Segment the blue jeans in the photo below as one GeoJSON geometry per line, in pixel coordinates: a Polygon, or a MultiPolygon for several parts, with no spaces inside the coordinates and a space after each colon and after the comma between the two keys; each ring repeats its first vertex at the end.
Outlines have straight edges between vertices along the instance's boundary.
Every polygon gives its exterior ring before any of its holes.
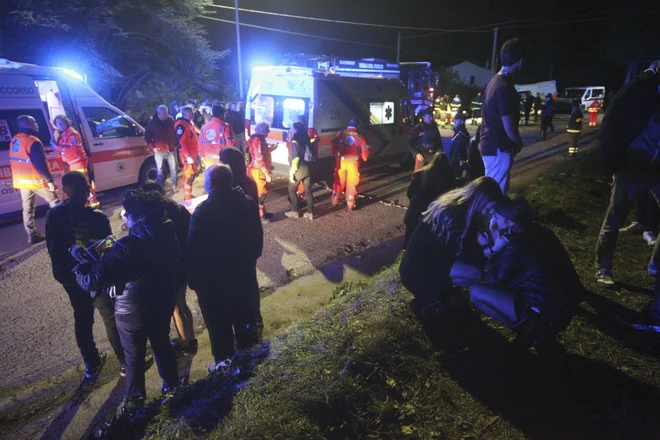
{"type": "Polygon", "coordinates": [[[169,166],[169,172],[173,188],[176,188],[178,183],[178,165],[176,155],[176,151],[168,152],[155,151],[154,154],[157,170],[157,180],[160,185],[164,187],[165,179],[165,171],[164,167],[166,162],[169,166]]]}

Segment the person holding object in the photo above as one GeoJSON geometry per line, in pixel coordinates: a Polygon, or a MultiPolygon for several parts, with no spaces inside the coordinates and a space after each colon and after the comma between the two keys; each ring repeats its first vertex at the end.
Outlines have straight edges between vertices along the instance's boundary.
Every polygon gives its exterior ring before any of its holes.
{"type": "Polygon", "coordinates": [[[170,177],[172,185],[173,192],[177,193],[178,175],[178,165],[176,156],[177,142],[177,137],[174,126],[175,122],[174,118],[168,114],[167,106],[163,105],[159,105],[155,114],[149,119],[145,131],[145,141],[150,148],[154,151],[154,155],[157,171],[157,179],[160,185],[164,187],[165,181],[164,165],[168,163],[170,177]]]}
{"type": "Polygon", "coordinates": [[[314,202],[311,184],[310,163],[313,159],[311,141],[306,128],[302,122],[295,122],[293,125],[294,133],[290,149],[290,165],[288,191],[292,209],[284,214],[290,218],[299,218],[300,214],[299,200],[297,193],[298,186],[302,183],[307,204],[307,211],[304,215],[304,218],[313,220],[314,216],[314,202]]]}
{"type": "Polygon", "coordinates": [[[17,118],[18,133],[11,139],[9,157],[13,188],[18,189],[22,202],[23,224],[28,236],[28,244],[34,244],[44,241],[45,237],[38,233],[34,219],[36,208],[35,195],[39,196],[47,202],[51,208],[60,202],[54,180],[48,165],[43,145],[38,137],[39,129],[37,122],[32,116],[22,115],[17,118]]]}
{"type": "Polygon", "coordinates": [[[508,191],[510,180],[510,174],[514,157],[521,150],[523,145],[519,130],[520,108],[520,97],[514,86],[517,74],[522,72],[524,60],[529,48],[520,38],[514,38],[504,43],[500,53],[502,68],[490,81],[484,93],[483,116],[481,138],[479,146],[485,167],[485,175],[494,178],[499,184],[504,194],[508,191]]]}
{"type": "Polygon", "coordinates": [[[165,199],[154,191],[129,191],[123,201],[126,223],[130,230],[129,235],[116,241],[108,251],[96,262],[84,262],[74,268],[78,284],[85,291],[95,291],[115,286],[115,314],[117,326],[126,359],[126,385],[124,409],[131,414],[144,405],[146,395],[144,366],[147,339],[152,347],[163,383],[163,392],[165,396],[179,385],[175,354],[169,339],[170,323],[176,301],[176,286],[180,256],[174,224],[165,215],[165,199]]]}

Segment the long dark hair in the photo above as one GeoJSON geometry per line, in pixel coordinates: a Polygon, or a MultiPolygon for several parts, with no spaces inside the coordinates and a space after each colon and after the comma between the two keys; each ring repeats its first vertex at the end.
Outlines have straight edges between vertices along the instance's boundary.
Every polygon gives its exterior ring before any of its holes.
{"type": "Polygon", "coordinates": [[[294,122],[293,127],[296,130],[293,136],[293,140],[297,142],[301,147],[306,146],[310,144],[310,138],[308,135],[307,129],[303,123],[299,122],[294,122]]]}
{"type": "Polygon", "coordinates": [[[415,172],[421,179],[421,183],[422,189],[426,191],[429,190],[431,185],[442,188],[448,189],[454,187],[454,172],[451,166],[448,158],[446,154],[441,152],[435,154],[429,163],[415,172]]]}

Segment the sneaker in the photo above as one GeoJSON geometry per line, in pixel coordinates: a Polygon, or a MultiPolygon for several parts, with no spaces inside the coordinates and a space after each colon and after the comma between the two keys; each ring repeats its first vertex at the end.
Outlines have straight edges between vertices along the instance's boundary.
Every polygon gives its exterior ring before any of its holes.
{"type": "Polygon", "coordinates": [[[42,242],[46,240],[46,238],[44,235],[37,233],[34,234],[29,236],[28,239],[28,244],[31,245],[37,244],[42,242]]]}
{"type": "Polygon", "coordinates": [[[315,219],[314,218],[314,217],[313,213],[310,213],[308,212],[303,215],[303,218],[311,220],[315,219]]]}
{"type": "Polygon", "coordinates": [[[87,366],[86,369],[85,375],[80,386],[84,386],[94,384],[98,378],[107,360],[107,353],[101,353],[99,357],[99,362],[94,366],[87,366]]]}
{"type": "Polygon", "coordinates": [[[643,233],[644,231],[644,227],[641,223],[634,221],[631,224],[621,229],[620,230],[619,232],[623,233],[636,234],[643,233]]]}
{"type": "Polygon", "coordinates": [[[611,273],[609,270],[603,269],[601,269],[597,271],[596,278],[596,282],[602,285],[609,286],[614,286],[614,282],[612,278],[611,273]]]}
{"type": "Polygon", "coordinates": [[[300,213],[296,211],[287,211],[286,213],[285,211],[285,216],[289,218],[300,218],[300,213]]]}
{"type": "Polygon", "coordinates": [[[271,223],[269,219],[265,217],[261,217],[261,222],[263,225],[271,223]]]}
{"type": "MultiPolygon", "coordinates": [[[[153,367],[154,361],[155,361],[153,355],[149,355],[145,357],[145,361],[144,368],[145,372],[151,368],[152,365],[153,367]]],[[[120,377],[126,377],[126,368],[125,364],[122,364],[120,368],[120,372],[119,373],[120,377]]]]}
{"type": "Polygon", "coordinates": [[[216,363],[215,361],[211,361],[208,365],[208,373],[211,374],[218,372],[223,372],[227,370],[231,367],[231,359],[226,359],[224,360],[216,363]]]}
{"type": "Polygon", "coordinates": [[[648,245],[652,247],[656,245],[657,235],[650,231],[644,231],[642,235],[644,240],[646,241],[648,245]]]}

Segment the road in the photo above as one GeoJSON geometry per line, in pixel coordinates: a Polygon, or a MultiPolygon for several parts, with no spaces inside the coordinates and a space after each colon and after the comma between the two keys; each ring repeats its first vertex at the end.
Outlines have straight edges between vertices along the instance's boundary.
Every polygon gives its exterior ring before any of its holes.
{"type": "MultiPolygon", "coordinates": [[[[275,214],[274,221],[264,227],[265,235],[264,253],[258,264],[259,281],[265,295],[296,278],[312,273],[343,257],[378,245],[402,234],[404,209],[381,202],[395,200],[407,206],[405,194],[410,173],[393,166],[365,171],[360,189],[365,198],[360,198],[356,212],[331,207],[328,189],[317,186],[314,192],[317,203],[317,217],[314,221],[287,219],[283,214],[288,208],[285,181],[278,181],[266,202],[269,211],[275,214]]],[[[28,247],[25,243],[25,234],[19,222],[0,225],[0,308],[2,315],[0,330],[0,396],[6,396],[15,390],[34,382],[56,376],[82,363],[74,337],[72,312],[65,292],[52,276],[49,258],[44,244],[28,247]]],[[[559,115],[556,125],[559,129],[545,142],[538,142],[538,125],[521,128],[525,147],[514,163],[512,187],[514,191],[533,180],[544,170],[558,161],[566,160],[565,115],[559,115]]],[[[100,195],[103,209],[111,219],[113,231],[120,231],[121,221],[118,214],[124,189],[105,192],[100,195]]],[[[106,351],[110,349],[98,315],[94,330],[99,349],[106,351]]],[[[188,290],[188,300],[194,311],[196,324],[203,323],[194,292],[188,290]]],[[[323,271],[326,281],[337,282],[344,276],[341,271],[323,271]]],[[[585,130],[583,150],[593,147],[594,131],[585,130]]],[[[441,130],[447,144],[451,136],[450,130],[441,130]]],[[[200,178],[196,185],[195,195],[202,194],[200,178]]],[[[44,219],[42,215],[37,221],[42,231],[44,219]]],[[[177,193],[174,200],[180,199],[183,194],[177,193]]]]}

